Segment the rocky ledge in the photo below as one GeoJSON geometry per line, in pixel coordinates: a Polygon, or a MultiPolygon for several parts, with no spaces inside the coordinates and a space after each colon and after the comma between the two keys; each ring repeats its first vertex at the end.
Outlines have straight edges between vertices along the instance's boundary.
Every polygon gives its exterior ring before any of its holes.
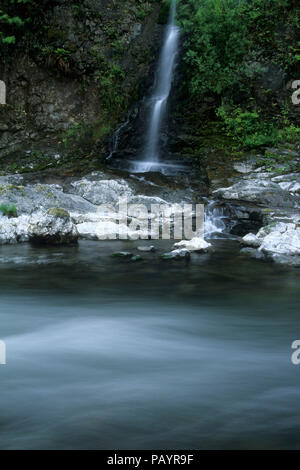
{"type": "MultiPolygon", "coordinates": [[[[275,167],[272,171],[266,167],[256,168],[255,160],[240,168],[240,175],[235,178],[231,186],[214,190],[212,194],[214,198],[221,200],[227,204],[236,221],[236,225],[233,231],[242,236],[241,240],[241,252],[257,259],[269,260],[294,266],[300,266],[300,176],[298,172],[283,174],[277,174],[283,170],[275,167]]],[[[299,157],[298,153],[295,157],[299,157]]]]}
{"type": "MultiPolygon", "coordinates": [[[[0,177],[0,245],[27,242],[43,244],[65,244],[76,243],[78,239],[98,240],[117,239],[117,233],[121,238],[131,240],[148,239],[148,210],[152,204],[163,205],[168,208],[170,204],[177,203],[178,210],[182,211],[181,203],[191,202],[189,198],[183,200],[183,191],[151,184],[145,179],[141,182],[128,175],[126,179],[114,174],[97,171],[89,174],[79,179],[74,178],[60,183],[44,184],[35,181],[33,175],[13,175],[0,177]],[[120,208],[120,201],[125,201],[129,205],[124,207],[124,214],[120,208]],[[143,207],[147,209],[147,214],[140,213],[143,207]]],[[[208,246],[206,242],[194,241],[184,248],[188,251],[205,251],[208,246]]],[[[160,214],[152,213],[151,217],[160,223],[160,214]]]]}

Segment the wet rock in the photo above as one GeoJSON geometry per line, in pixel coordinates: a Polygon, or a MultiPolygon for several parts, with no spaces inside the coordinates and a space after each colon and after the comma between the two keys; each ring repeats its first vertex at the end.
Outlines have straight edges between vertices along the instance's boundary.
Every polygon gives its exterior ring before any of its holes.
{"type": "Polygon", "coordinates": [[[291,227],[294,224],[286,224],[286,228],[283,232],[283,229],[277,229],[276,226],[272,229],[270,233],[265,236],[262,240],[262,243],[260,249],[262,251],[269,254],[279,254],[293,256],[300,255],[300,228],[291,227]]]}
{"type": "Polygon", "coordinates": [[[50,209],[54,207],[60,207],[70,212],[79,212],[83,213],[92,212],[96,210],[95,206],[91,204],[83,198],[76,195],[65,193],[60,185],[52,184],[31,184],[27,185],[7,183],[0,185],[1,203],[16,206],[19,214],[32,214],[37,211],[50,209]]]}
{"type": "Polygon", "coordinates": [[[220,198],[228,200],[245,201],[254,203],[259,205],[279,207],[296,208],[300,207],[300,197],[292,195],[288,192],[281,188],[279,184],[268,179],[260,178],[255,179],[251,178],[252,179],[243,179],[232,186],[227,188],[222,188],[218,189],[213,192],[214,196],[220,198]]]}
{"type": "Polygon", "coordinates": [[[249,173],[254,170],[256,162],[255,158],[251,161],[241,162],[235,162],[233,166],[234,170],[240,173],[245,174],[249,173]]]}
{"type": "Polygon", "coordinates": [[[28,233],[29,217],[24,215],[17,218],[8,219],[8,217],[0,215],[0,245],[9,244],[19,243],[28,241],[28,233]]]}
{"type": "Polygon", "coordinates": [[[242,240],[242,244],[249,246],[241,250],[242,253],[247,253],[258,259],[269,259],[281,264],[287,264],[293,266],[298,266],[300,255],[300,227],[293,223],[275,222],[264,227],[263,226],[255,236],[253,233],[246,235],[242,240]]]}
{"type": "Polygon", "coordinates": [[[71,192],[81,197],[91,203],[96,205],[105,204],[114,204],[118,203],[120,198],[125,197],[129,198],[133,195],[133,191],[125,180],[109,180],[91,181],[85,178],[83,179],[72,183],[72,188],[71,192]]]}
{"type": "Polygon", "coordinates": [[[164,260],[179,260],[183,259],[188,260],[190,259],[190,253],[187,249],[181,248],[182,249],[177,249],[165,254],[161,255],[161,258],[164,260]]]}
{"type": "Polygon", "coordinates": [[[107,219],[102,219],[100,216],[99,219],[94,222],[89,221],[87,222],[83,222],[77,225],[77,229],[79,233],[81,238],[93,240],[114,240],[118,239],[125,240],[129,240],[148,239],[148,230],[143,231],[131,229],[129,224],[129,226],[124,223],[118,224],[115,221],[107,219]]]}
{"type": "Polygon", "coordinates": [[[246,247],[248,248],[243,248],[241,251],[241,253],[250,257],[254,259],[262,260],[266,260],[266,258],[265,254],[254,248],[246,247]]]}
{"type": "Polygon", "coordinates": [[[29,240],[33,243],[59,245],[76,243],[78,239],[79,235],[76,227],[71,220],[70,216],[65,210],[55,208],[46,213],[36,214],[31,217],[28,228],[28,234],[29,240]]]}
{"type": "Polygon", "coordinates": [[[139,246],[137,249],[142,252],[155,252],[156,250],[154,246],[139,246]]]}
{"type": "Polygon", "coordinates": [[[204,238],[200,237],[196,237],[190,240],[184,240],[175,244],[174,245],[175,248],[185,249],[189,251],[205,252],[209,251],[212,247],[212,245],[204,240],[204,238]]]}
{"type": "Polygon", "coordinates": [[[255,248],[259,248],[261,246],[262,240],[258,238],[255,234],[251,233],[248,234],[242,238],[242,244],[246,245],[247,246],[255,248]]]}
{"type": "Polygon", "coordinates": [[[286,191],[292,194],[292,195],[299,194],[300,192],[300,175],[296,173],[291,173],[293,174],[289,174],[277,176],[272,178],[272,182],[274,182],[278,184],[282,190],[286,191]]]}

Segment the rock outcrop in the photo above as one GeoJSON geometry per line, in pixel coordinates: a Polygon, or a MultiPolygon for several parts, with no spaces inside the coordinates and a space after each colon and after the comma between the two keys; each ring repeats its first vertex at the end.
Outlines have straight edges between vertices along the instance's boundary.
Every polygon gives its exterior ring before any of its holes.
{"type": "MultiPolygon", "coordinates": [[[[296,172],[277,175],[276,169],[267,171],[264,167],[256,169],[252,167],[247,170],[243,169],[242,176],[237,177],[231,186],[213,191],[213,196],[228,203],[238,223],[251,230],[241,238],[242,252],[260,259],[270,259],[276,262],[296,266],[300,265],[300,175],[296,172]],[[250,220],[254,212],[256,216],[256,222],[260,221],[260,227],[256,230],[252,230],[250,220]]],[[[293,155],[296,159],[300,156],[295,151],[293,155]]],[[[283,171],[280,166],[279,171],[283,171]]]]}
{"type": "Polygon", "coordinates": [[[137,90],[147,78],[153,61],[153,52],[160,43],[160,29],[157,23],[161,4],[160,0],[149,1],[145,0],[123,0],[112,5],[105,0],[82,1],[78,6],[67,0],[61,0],[57,2],[49,2],[42,18],[37,18],[25,49],[21,41],[11,48],[11,60],[0,60],[0,77],[7,85],[7,105],[0,107],[0,158],[16,153],[25,159],[25,151],[33,147],[44,153],[48,151],[75,152],[87,156],[90,149],[96,146],[98,158],[107,154],[108,137],[123,119],[130,105],[139,98],[137,90]]]}
{"type": "Polygon", "coordinates": [[[30,242],[40,244],[44,244],[59,245],[76,243],[79,237],[77,229],[75,225],[71,220],[70,214],[66,210],[59,208],[53,208],[42,214],[37,213],[30,218],[28,228],[28,237],[30,242]]]}

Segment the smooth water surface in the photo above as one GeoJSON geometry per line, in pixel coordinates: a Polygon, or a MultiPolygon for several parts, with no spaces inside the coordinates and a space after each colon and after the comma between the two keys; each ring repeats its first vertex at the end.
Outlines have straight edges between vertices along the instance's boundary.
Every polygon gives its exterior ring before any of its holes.
{"type": "Polygon", "coordinates": [[[28,245],[1,247],[0,260],[1,293],[0,338],[7,344],[7,365],[0,367],[1,394],[0,409],[0,449],[147,449],[299,448],[300,420],[299,402],[300,388],[300,368],[291,364],[291,342],[300,337],[299,288],[300,273],[271,264],[245,259],[237,252],[233,242],[226,241],[213,255],[194,255],[190,263],[183,261],[160,261],[159,256],[171,242],[162,242],[158,253],[143,254],[144,261],[135,263],[110,257],[112,252],[123,248],[136,253],[136,246],[145,242],[82,242],[78,247],[60,248],[32,248],[28,245]]]}

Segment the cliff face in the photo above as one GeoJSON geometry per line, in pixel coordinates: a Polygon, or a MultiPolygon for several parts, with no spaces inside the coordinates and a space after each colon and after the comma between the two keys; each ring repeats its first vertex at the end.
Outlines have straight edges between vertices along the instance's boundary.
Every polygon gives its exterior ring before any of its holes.
{"type": "Polygon", "coordinates": [[[124,0],[120,1],[102,0],[82,0],[78,6],[67,0],[62,0],[46,10],[34,34],[23,39],[23,44],[19,42],[4,59],[0,67],[0,79],[4,80],[7,86],[7,106],[0,106],[0,159],[33,149],[43,153],[67,151],[85,155],[96,145],[99,157],[107,153],[107,138],[122,119],[130,104],[138,99],[140,86],[146,78],[152,65],[160,43],[160,28],[157,23],[162,1],[124,0]]]}

